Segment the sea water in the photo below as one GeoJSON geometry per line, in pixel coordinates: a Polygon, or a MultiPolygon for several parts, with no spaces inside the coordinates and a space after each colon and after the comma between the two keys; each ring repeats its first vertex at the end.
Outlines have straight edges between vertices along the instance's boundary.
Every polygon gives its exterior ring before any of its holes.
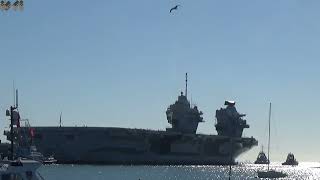
{"type": "MultiPolygon", "coordinates": [[[[83,165],[44,165],[39,170],[40,174],[47,180],[104,180],[108,179],[113,180],[184,180],[202,180],[225,179],[229,179],[229,166],[175,166],[105,166],[83,165]]],[[[300,163],[299,166],[283,166],[279,163],[270,164],[270,169],[284,172],[288,174],[288,177],[283,179],[320,179],[320,163],[300,163]]],[[[266,170],[267,166],[263,165],[245,164],[240,164],[235,166],[232,166],[231,179],[237,180],[250,179],[257,179],[257,170],[266,170]]]]}

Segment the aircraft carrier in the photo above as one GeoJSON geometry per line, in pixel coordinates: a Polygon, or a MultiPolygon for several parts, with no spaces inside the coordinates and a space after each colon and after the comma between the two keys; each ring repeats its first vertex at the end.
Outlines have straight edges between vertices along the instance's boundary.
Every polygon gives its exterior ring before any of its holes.
{"type": "MultiPolygon", "coordinates": [[[[234,164],[236,157],[258,144],[257,140],[252,137],[242,137],[243,128],[249,128],[243,114],[238,113],[235,107],[235,102],[231,101],[225,101],[225,107],[216,111],[216,118],[215,127],[218,135],[208,135],[196,133],[199,123],[203,122],[202,113],[197,106],[192,106],[187,98],[187,77],[185,93],[180,94],[176,102],[168,107],[166,111],[167,122],[172,126],[163,131],[110,127],[14,127],[14,142],[17,146],[27,142],[36,146],[39,152],[47,156],[53,156],[60,163],[89,164],[112,164],[133,165],[137,164],[146,165],[217,165],[234,164]]],[[[10,140],[10,133],[5,131],[8,140],[10,140]]]]}

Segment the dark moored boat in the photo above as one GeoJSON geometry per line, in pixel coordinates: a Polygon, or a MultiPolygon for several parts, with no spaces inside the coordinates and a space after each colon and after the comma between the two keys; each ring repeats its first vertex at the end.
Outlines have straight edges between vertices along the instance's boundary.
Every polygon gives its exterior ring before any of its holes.
{"type": "Polygon", "coordinates": [[[259,153],[255,162],[253,163],[258,164],[269,164],[269,161],[266,155],[265,154],[264,150],[263,152],[263,147],[262,145],[262,149],[259,153]]]}
{"type": "Polygon", "coordinates": [[[289,153],[287,156],[287,158],[285,162],[281,164],[284,165],[298,165],[298,162],[295,158],[294,154],[293,153],[289,153]]]}

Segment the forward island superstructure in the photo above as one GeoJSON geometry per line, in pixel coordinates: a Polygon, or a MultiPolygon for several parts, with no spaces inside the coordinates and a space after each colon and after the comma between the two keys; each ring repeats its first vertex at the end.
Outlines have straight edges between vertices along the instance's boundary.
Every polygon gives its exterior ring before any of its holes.
{"type": "MultiPolygon", "coordinates": [[[[216,111],[216,125],[217,135],[212,135],[196,134],[199,122],[204,122],[202,116],[203,112],[199,111],[197,106],[192,106],[187,98],[187,87],[186,92],[179,95],[177,101],[169,106],[166,111],[167,122],[173,127],[168,128],[164,131],[111,127],[32,127],[32,132],[28,137],[36,146],[38,150],[46,156],[53,156],[61,163],[96,164],[140,164],[163,165],[178,165],[231,164],[235,163],[235,158],[258,144],[257,140],[252,137],[248,138],[242,136],[243,129],[250,127],[243,118],[246,115],[238,113],[235,107],[235,102],[229,101],[225,102],[226,107],[216,111]],[[231,138],[233,143],[231,144],[231,138]]],[[[15,130],[16,136],[21,131],[28,131],[27,127],[21,127],[15,130]]],[[[9,133],[5,133],[10,140],[9,133]]],[[[21,143],[17,140],[16,143],[21,143]]]]}

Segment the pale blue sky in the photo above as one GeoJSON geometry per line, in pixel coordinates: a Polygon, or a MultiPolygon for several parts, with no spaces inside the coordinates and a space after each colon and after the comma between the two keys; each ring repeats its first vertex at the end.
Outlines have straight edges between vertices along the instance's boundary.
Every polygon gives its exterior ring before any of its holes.
{"type": "MultiPolygon", "coordinates": [[[[250,0],[204,0],[200,1],[190,0],[139,0],[67,1],[58,0],[54,1],[25,1],[25,10],[21,12],[0,12],[0,90],[1,130],[9,124],[5,120],[5,108],[12,104],[12,81],[15,81],[20,93],[20,110],[24,118],[28,118],[33,125],[58,125],[60,111],[63,111],[63,126],[111,126],[156,129],[164,129],[168,126],[165,115],[166,107],[175,101],[179,93],[184,87],[184,73],[189,72],[189,95],[204,113],[205,123],[199,124],[198,133],[216,134],[214,127],[214,111],[221,107],[226,99],[235,100],[239,111],[247,114],[247,120],[251,127],[245,131],[245,136],[253,136],[266,146],[268,109],[268,102],[273,102],[272,131],[272,158],[276,160],[284,160],[288,152],[294,152],[299,161],[319,161],[319,113],[320,87],[319,83],[320,31],[320,2],[316,0],[305,1],[301,0],[262,1],[250,0]],[[174,13],[169,15],[169,9],[177,4],[183,5],[174,13]]],[[[256,147],[244,155],[241,159],[254,160],[261,147],[256,147]]]]}

